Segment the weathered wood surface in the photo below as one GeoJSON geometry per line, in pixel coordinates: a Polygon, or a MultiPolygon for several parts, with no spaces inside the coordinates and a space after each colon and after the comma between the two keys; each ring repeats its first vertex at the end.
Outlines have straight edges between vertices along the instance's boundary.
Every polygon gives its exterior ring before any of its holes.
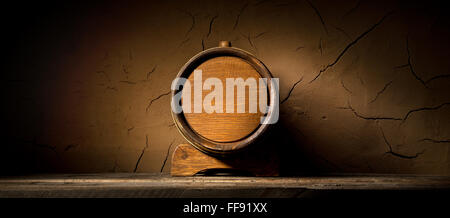
{"type": "Polygon", "coordinates": [[[179,144],[173,153],[171,165],[171,176],[192,176],[200,171],[210,169],[232,169],[247,172],[255,176],[279,176],[279,163],[278,158],[275,153],[265,150],[257,152],[252,152],[231,158],[221,159],[205,154],[188,144],[179,144]]]}
{"type": "Polygon", "coordinates": [[[411,191],[432,190],[450,190],[450,178],[434,176],[410,176],[376,175],[309,177],[289,178],[269,177],[171,177],[166,175],[140,174],[63,174],[59,175],[41,175],[18,177],[0,177],[0,197],[308,197],[312,193],[328,193],[332,191],[365,191],[369,190],[390,191],[407,190],[411,191]]]}

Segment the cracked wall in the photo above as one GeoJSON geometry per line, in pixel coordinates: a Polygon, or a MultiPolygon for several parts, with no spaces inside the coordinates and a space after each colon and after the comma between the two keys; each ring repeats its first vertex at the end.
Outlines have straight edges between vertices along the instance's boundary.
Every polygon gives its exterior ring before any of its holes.
{"type": "Polygon", "coordinates": [[[127,4],[114,3],[64,7],[46,11],[42,14],[30,11],[28,17],[20,18],[13,13],[14,23],[5,18],[10,34],[3,36],[10,46],[3,70],[2,98],[5,103],[2,108],[5,131],[1,168],[4,173],[53,172],[77,173],[98,172],[137,172],[168,173],[170,168],[170,156],[176,144],[185,142],[172,123],[169,105],[169,93],[171,81],[185,62],[200,51],[217,45],[219,40],[230,40],[234,46],[251,52],[265,63],[275,77],[280,77],[281,120],[274,134],[275,144],[283,150],[283,172],[287,175],[311,173],[393,173],[449,175],[450,103],[449,21],[445,7],[437,2],[384,1],[266,0],[248,1],[183,1],[173,2],[155,1],[127,4]]]}

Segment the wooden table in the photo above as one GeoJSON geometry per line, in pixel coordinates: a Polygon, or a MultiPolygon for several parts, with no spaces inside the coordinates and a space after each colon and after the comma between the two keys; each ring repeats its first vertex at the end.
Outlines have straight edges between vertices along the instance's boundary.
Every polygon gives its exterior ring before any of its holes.
{"type": "Polygon", "coordinates": [[[142,174],[116,174],[64,174],[44,175],[0,177],[0,197],[246,197],[250,198],[257,197],[298,197],[305,198],[345,193],[378,192],[394,193],[399,191],[403,193],[407,192],[434,191],[441,192],[450,190],[450,177],[432,176],[369,175],[349,175],[287,178],[286,177],[172,177],[168,175],[142,174]]]}

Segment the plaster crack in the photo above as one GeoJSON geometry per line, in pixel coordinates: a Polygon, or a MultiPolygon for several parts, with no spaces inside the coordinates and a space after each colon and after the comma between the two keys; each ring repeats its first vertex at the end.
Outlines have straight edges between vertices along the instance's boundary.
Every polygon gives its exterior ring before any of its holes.
{"type": "Polygon", "coordinates": [[[147,73],[146,78],[148,80],[151,74],[154,73],[157,67],[157,65],[155,65],[152,69],[152,70],[147,73]]]}
{"type": "Polygon", "coordinates": [[[140,156],[139,156],[134,169],[133,171],[135,174],[139,166],[139,164],[145,152],[148,147],[148,135],[146,135],[146,140],[144,148],[143,148],[141,153],[140,156]]]}
{"type": "Polygon", "coordinates": [[[343,18],[347,17],[349,15],[358,9],[362,1],[363,0],[358,0],[356,4],[349,10],[343,15],[343,18]]]}
{"type": "Polygon", "coordinates": [[[70,150],[71,149],[78,147],[78,145],[76,144],[70,144],[68,145],[64,148],[64,150],[65,152],[70,150]]]}
{"type": "Polygon", "coordinates": [[[107,86],[106,89],[109,89],[114,91],[118,91],[119,90],[115,87],[111,86],[107,86]]]}
{"type": "Polygon", "coordinates": [[[216,18],[217,20],[218,16],[217,14],[216,16],[215,16],[210,20],[208,32],[206,36],[207,39],[210,35],[212,31],[213,24],[216,18]]]}
{"type": "Polygon", "coordinates": [[[166,163],[168,159],[169,153],[170,155],[170,150],[175,140],[175,138],[170,144],[167,151],[166,155],[161,168],[160,171],[160,173],[162,173],[166,163]]]}
{"type": "Polygon", "coordinates": [[[411,58],[409,46],[409,41],[407,37],[406,39],[406,46],[408,58],[408,61],[406,65],[407,66],[409,67],[411,73],[415,78],[417,80],[426,88],[428,88],[425,81],[419,77],[415,71],[411,62],[411,58]]]}
{"type": "Polygon", "coordinates": [[[131,72],[128,71],[129,69],[128,70],[129,66],[124,64],[122,66],[122,70],[125,74],[129,74],[131,72]]]}
{"type": "Polygon", "coordinates": [[[118,82],[125,83],[131,85],[135,85],[136,83],[136,82],[125,80],[120,81],[118,82]]]}
{"type": "Polygon", "coordinates": [[[397,68],[401,68],[408,67],[411,73],[414,77],[417,80],[426,88],[430,88],[426,85],[429,83],[434,80],[443,78],[447,78],[450,77],[450,74],[444,74],[435,76],[425,81],[420,77],[418,75],[413,66],[411,55],[411,52],[409,46],[409,40],[407,36],[406,41],[406,47],[408,59],[406,64],[394,67],[397,68]]]}
{"type": "Polygon", "coordinates": [[[319,41],[319,47],[318,45],[320,52],[321,57],[323,54],[323,52],[322,39],[321,37],[319,41]]]}
{"type": "Polygon", "coordinates": [[[135,127],[133,126],[127,129],[127,135],[129,135],[132,130],[134,130],[135,127]]]}
{"type": "Polygon", "coordinates": [[[444,103],[443,103],[439,105],[432,107],[424,107],[415,109],[408,111],[408,113],[404,116],[403,121],[404,123],[412,113],[423,111],[433,110],[437,110],[445,106],[450,105],[450,102],[446,102],[444,103]]]}
{"type": "Polygon", "coordinates": [[[314,82],[316,79],[320,77],[322,73],[326,71],[333,66],[338,63],[338,62],[349,49],[353,46],[360,40],[363,38],[381,24],[382,24],[385,19],[393,13],[392,11],[384,15],[378,22],[373,25],[367,30],[361,34],[354,40],[347,45],[340,53],[334,61],[326,66],[320,70],[318,74],[314,77],[314,79],[310,81],[310,83],[314,82]]]}
{"type": "Polygon", "coordinates": [[[402,118],[390,117],[369,116],[365,116],[360,114],[351,106],[350,102],[348,102],[348,106],[346,107],[339,107],[336,109],[340,109],[351,110],[356,117],[367,120],[393,120],[397,121],[402,120],[402,118]]]}
{"type": "Polygon", "coordinates": [[[298,51],[306,47],[302,46],[300,46],[296,48],[295,51],[298,51]]]}
{"type": "Polygon", "coordinates": [[[341,86],[350,94],[352,94],[352,91],[346,87],[342,79],[341,80],[341,86]]]}
{"type": "Polygon", "coordinates": [[[378,92],[377,93],[374,99],[369,102],[371,103],[375,102],[382,93],[394,82],[392,81],[388,82],[383,88],[383,89],[378,92]]]}
{"type": "Polygon", "coordinates": [[[349,34],[343,29],[339,27],[335,27],[335,29],[342,33],[350,40],[351,40],[351,38],[349,34]]]}
{"type": "Polygon", "coordinates": [[[191,39],[189,38],[184,39],[182,42],[181,41],[178,47],[179,48],[183,46],[185,44],[191,39]]]}
{"type": "Polygon", "coordinates": [[[294,90],[297,85],[298,84],[303,80],[303,76],[296,82],[295,82],[289,91],[287,96],[279,103],[282,104],[288,100],[291,95],[292,91],[294,90]]]}
{"type": "Polygon", "coordinates": [[[187,11],[182,11],[186,14],[192,19],[192,22],[190,27],[186,33],[185,36],[187,36],[191,33],[194,28],[196,23],[195,18],[195,16],[191,13],[187,11]]]}
{"type": "Polygon", "coordinates": [[[236,18],[235,23],[233,27],[233,29],[234,31],[237,27],[240,20],[240,18],[242,14],[248,6],[248,3],[246,3],[240,10],[236,18]]]}
{"type": "Polygon", "coordinates": [[[205,49],[204,41],[203,37],[201,41],[202,51],[206,50],[205,49]]]}
{"type": "Polygon", "coordinates": [[[168,91],[167,93],[160,94],[160,95],[153,99],[151,99],[151,100],[147,106],[146,108],[146,112],[148,112],[150,108],[150,107],[153,103],[154,102],[165,96],[169,95],[171,92],[172,91],[168,91]]]}
{"type": "Polygon", "coordinates": [[[450,139],[442,140],[438,140],[429,138],[425,138],[418,141],[425,141],[435,143],[450,143],[450,139]]]}
{"type": "Polygon", "coordinates": [[[425,84],[427,84],[434,80],[439,79],[446,78],[450,78],[450,74],[444,74],[442,75],[438,75],[431,78],[425,81],[425,84]]]}
{"type": "Polygon", "coordinates": [[[307,2],[310,6],[315,12],[318,17],[319,18],[322,25],[327,35],[328,35],[328,30],[322,16],[321,15],[319,10],[313,5],[311,1],[307,0],[306,0],[307,2]]]}
{"type": "Polygon", "coordinates": [[[252,40],[257,39],[262,36],[266,34],[267,33],[269,32],[266,31],[264,32],[262,32],[254,36],[249,35],[251,34],[246,35],[242,34],[248,41],[251,47],[255,49],[256,53],[258,51],[257,47],[254,44],[252,40]]]}
{"type": "Polygon", "coordinates": [[[389,151],[385,152],[386,154],[390,154],[397,157],[407,159],[413,159],[417,158],[417,157],[425,152],[425,150],[424,150],[421,152],[419,152],[414,155],[406,155],[395,152],[393,150],[391,145],[387,139],[381,126],[380,125],[380,130],[382,134],[383,139],[385,143],[388,147],[389,151]]]}

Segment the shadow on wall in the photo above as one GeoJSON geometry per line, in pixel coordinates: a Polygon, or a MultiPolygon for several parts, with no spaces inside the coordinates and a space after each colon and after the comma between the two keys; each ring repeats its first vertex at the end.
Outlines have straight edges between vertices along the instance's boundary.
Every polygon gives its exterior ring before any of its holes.
{"type": "Polygon", "coordinates": [[[280,1],[251,0],[247,1],[151,1],[130,3],[106,2],[87,5],[73,4],[32,5],[26,8],[8,4],[8,13],[2,14],[6,34],[1,37],[7,46],[2,89],[4,135],[1,156],[1,170],[4,174],[53,172],[68,173],[110,172],[137,172],[168,173],[170,168],[170,157],[176,145],[185,142],[174,126],[170,115],[169,96],[170,84],[181,66],[191,57],[203,50],[217,45],[219,40],[229,40],[236,46],[252,53],[264,62],[275,76],[280,78],[281,119],[272,144],[282,151],[283,174],[288,175],[329,173],[400,173],[449,175],[450,105],[450,43],[448,8],[438,1],[417,2],[405,1],[368,1],[286,0],[280,1]]]}

